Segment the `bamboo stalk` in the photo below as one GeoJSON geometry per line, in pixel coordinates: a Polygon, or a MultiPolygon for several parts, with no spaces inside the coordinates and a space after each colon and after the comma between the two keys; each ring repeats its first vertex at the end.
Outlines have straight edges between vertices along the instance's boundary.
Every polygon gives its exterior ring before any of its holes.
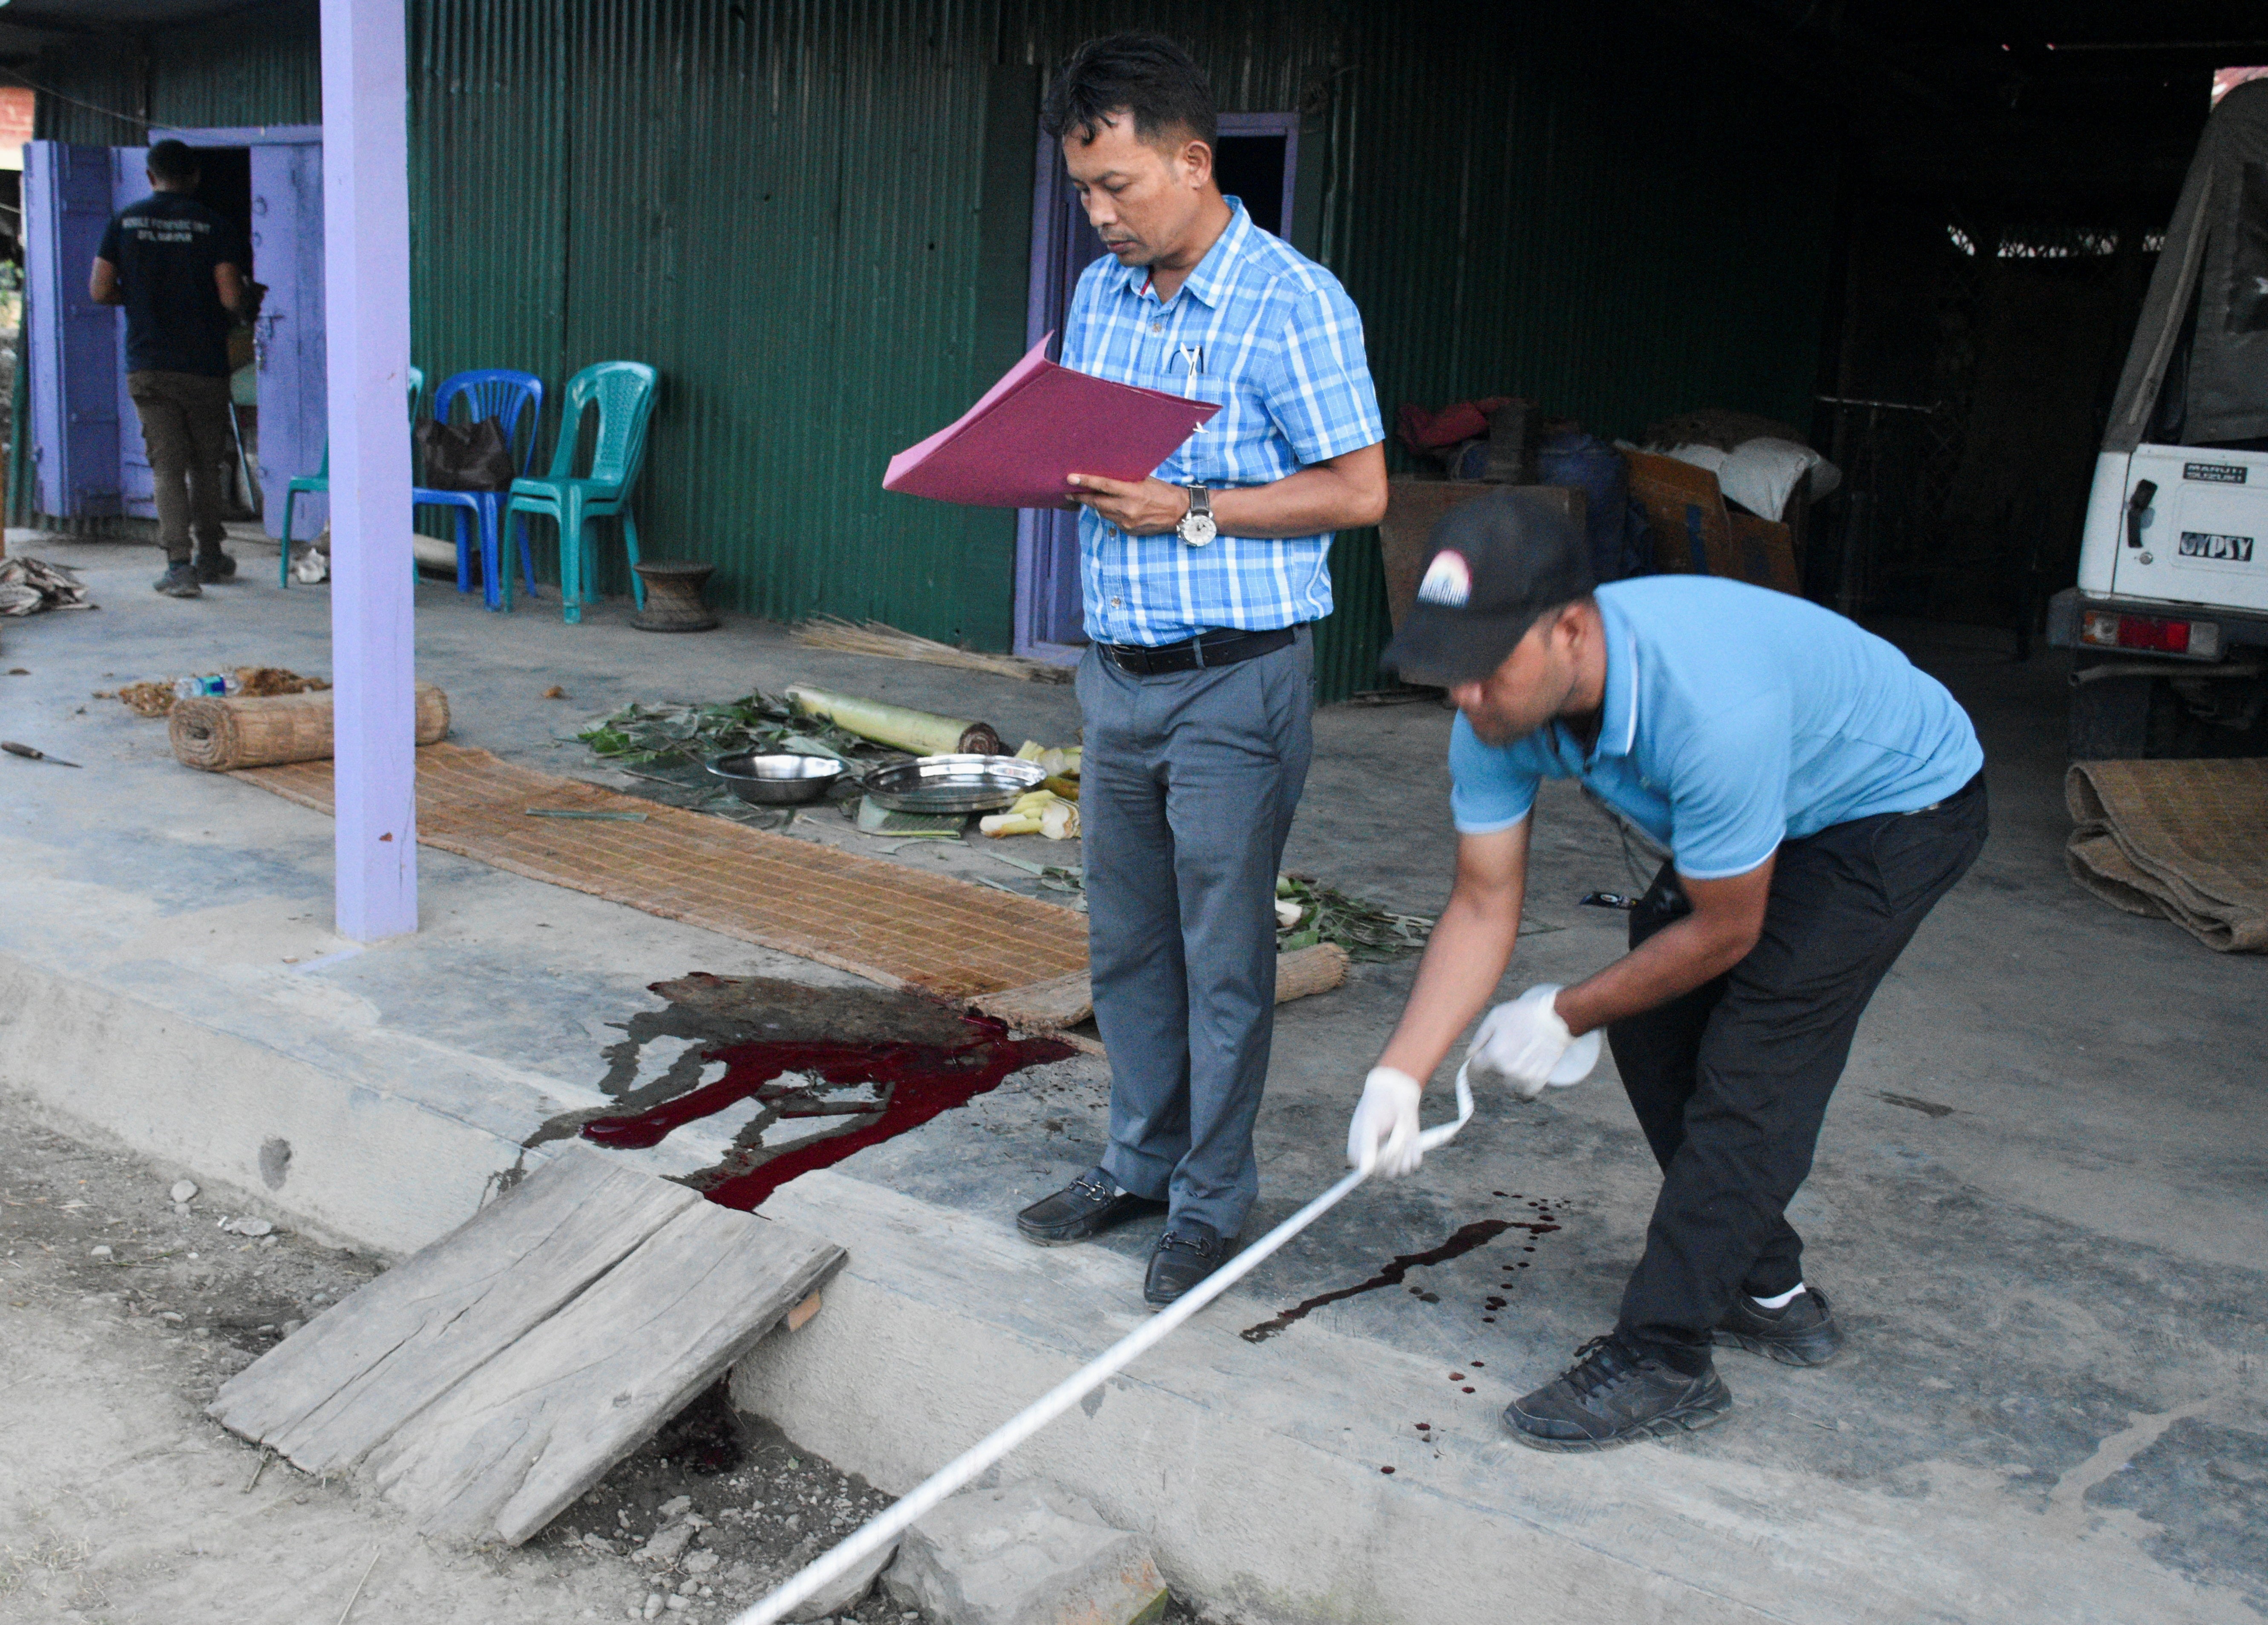
{"type": "Polygon", "coordinates": [[[800,684],[787,688],[786,697],[800,712],[823,717],[850,734],[923,755],[961,754],[1001,754],[1005,751],[996,732],[987,724],[946,717],[910,708],[836,693],[800,684]]]}

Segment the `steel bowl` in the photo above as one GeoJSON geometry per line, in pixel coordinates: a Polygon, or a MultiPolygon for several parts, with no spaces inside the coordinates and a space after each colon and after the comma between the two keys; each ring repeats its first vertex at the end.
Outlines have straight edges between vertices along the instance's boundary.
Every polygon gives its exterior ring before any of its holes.
{"type": "Polygon", "coordinates": [[[844,773],[844,764],[834,759],[796,754],[761,755],[745,753],[719,757],[706,763],[706,769],[746,803],[767,806],[804,805],[821,800],[844,773]]]}
{"type": "Polygon", "coordinates": [[[1001,810],[1041,785],[1047,775],[1038,763],[1003,755],[950,754],[921,758],[878,768],[867,774],[863,782],[867,797],[887,811],[940,815],[988,812],[1001,810]]]}

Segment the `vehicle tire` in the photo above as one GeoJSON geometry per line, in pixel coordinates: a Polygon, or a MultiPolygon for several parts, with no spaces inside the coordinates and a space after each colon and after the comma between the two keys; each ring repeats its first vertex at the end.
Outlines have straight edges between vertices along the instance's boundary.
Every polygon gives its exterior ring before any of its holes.
{"type": "MultiPolygon", "coordinates": [[[[2163,675],[2130,672],[2081,681],[2079,674],[2112,661],[2081,658],[2075,669],[2069,715],[2068,752],[2071,760],[2223,758],[2268,754],[2268,704],[2258,691],[2264,680],[2257,675],[2227,675],[2213,667],[2169,666],[2163,675]],[[2227,720],[2219,724],[2208,719],[2217,711],[2227,720]]],[[[2132,667],[2132,659],[2118,659],[2117,665],[2132,667]]]]}
{"type": "Polygon", "coordinates": [[[2135,673],[2074,681],[2069,708],[2068,755],[2072,761],[2140,759],[2149,754],[2152,710],[2170,701],[2163,679],[2135,673]]]}

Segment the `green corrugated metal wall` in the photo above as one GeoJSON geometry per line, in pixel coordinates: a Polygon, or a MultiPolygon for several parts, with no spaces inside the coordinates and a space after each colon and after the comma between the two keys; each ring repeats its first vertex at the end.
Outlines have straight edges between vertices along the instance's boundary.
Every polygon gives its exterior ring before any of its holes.
{"type": "Polygon", "coordinates": [[[314,5],[287,0],[199,25],[99,37],[82,48],[43,55],[31,77],[58,92],[38,97],[34,125],[40,137],[100,144],[139,143],[144,121],[183,129],[320,122],[320,105],[318,18],[314,5]]]}
{"type": "MultiPolygon", "coordinates": [[[[431,378],[470,365],[524,365],[559,387],[575,367],[620,355],[653,361],[665,380],[639,517],[649,550],[714,561],[718,602],[781,619],[825,610],[998,649],[1009,637],[1013,547],[1005,516],[917,503],[876,489],[882,460],[959,411],[1020,348],[1035,95],[1041,74],[1081,39],[1117,26],[1165,26],[1189,40],[1229,108],[1306,111],[1301,162],[1316,209],[1294,234],[1343,276],[1364,312],[1383,407],[1511,390],[1616,434],[1671,410],[1719,403],[1801,419],[1816,357],[1834,183],[1827,133],[1783,91],[1629,5],[1432,10],[1374,0],[1137,4],[1112,0],[411,0],[416,357],[431,378]]],[[[84,101],[182,126],[310,121],[319,116],[313,5],[297,3],[151,37],[146,61],[121,50],[41,60],[42,81],[84,101]]],[[[1318,639],[1320,688],[1332,696],[1372,685],[1386,615],[1374,535],[1343,537],[1333,561],[1341,607],[1318,639]]],[[[131,139],[133,126],[44,96],[40,133],[92,142],[131,139]]]]}

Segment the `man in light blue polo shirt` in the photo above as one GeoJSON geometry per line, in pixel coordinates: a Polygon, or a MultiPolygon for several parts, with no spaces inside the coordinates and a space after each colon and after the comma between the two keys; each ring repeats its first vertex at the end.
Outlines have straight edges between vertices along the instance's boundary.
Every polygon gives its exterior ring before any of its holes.
{"type": "Polygon", "coordinates": [[[1507,488],[1455,510],[1437,526],[1418,599],[1384,660],[1406,674],[1447,685],[1459,710],[1450,750],[1459,847],[1456,881],[1399,1026],[1366,1085],[1350,1130],[1349,1158],[1393,1174],[1414,1169],[1420,1085],[1495,991],[1517,938],[1534,800],[1542,777],[1573,778],[1664,863],[1631,915],[1629,954],[1574,987],[1540,986],[1488,1013],[1468,1051],[1469,1075],[1531,1099],[1567,1078],[1570,1045],[1604,1027],[1625,1088],[1665,1177],[1613,1332],[1586,1344],[1567,1372],[1511,1404],[1504,1417],[1520,1442],[1550,1450],[1597,1448],[1709,1424],[1731,1405],[1711,1353],[1721,1342],[1799,1366],[1824,1363],[1843,1341],[1824,1295],[1804,1282],[1800,1241],[1784,1210],[1808,1173],[1823,1114],[1870,996],[1930,908],[1968,871],[1987,832],[1982,751],[1969,719],[1946,690],[1880,638],[1803,599],[1723,579],[1653,577],[1591,589],[1582,534],[1550,505],[1507,488]]]}
{"type": "Polygon", "coordinates": [[[1169,1304],[1223,1262],[1259,1190],[1251,1133],[1268,1068],[1275,1003],[1275,876],[1311,758],[1311,623],[1332,610],[1328,554],[1335,531],[1375,524],[1387,498],[1384,435],[1355,306],[1333,276],[1256,224],[1212,174],[1217,116],[1205,77],[1182,49],[1158,35],[1124,34],[1089,42],[1057,76],[1045,116],[1090,221],[1109,254],[1083,272],[1064,324],[1062,364],[1105,379],[1216,402],[1222,408],[1150,478],[1128,482],[1076,473],[1087,652],[1077,678],[1084,727],[1081,802],[1094,1009],[1113,1068],[1109,1143],[1099,1165],[1018,1214],[1019,1232],[1037,1245],[1064,1245],[1165,1209],[1143,1290],[1152,1307],[1169,1304]]]}

